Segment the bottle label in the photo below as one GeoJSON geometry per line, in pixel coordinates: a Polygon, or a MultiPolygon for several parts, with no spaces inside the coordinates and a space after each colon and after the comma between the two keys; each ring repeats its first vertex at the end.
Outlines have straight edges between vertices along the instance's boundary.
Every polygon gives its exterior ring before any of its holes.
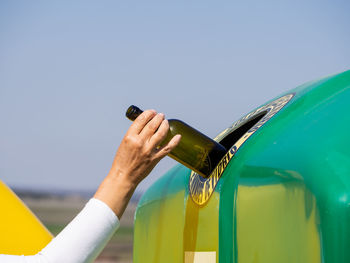
{"type": "Polygon", "coordinates": [[[220,178],[228,164],[232,158],[245,141],[269,120],[273,116],[279,111],[294,97],[295,93],[290,93],[275,100],[251,112],[243,117],[237,121],[230,127],[225,130],[217,136],[214,140],[219,142],[225,137],[253,117],[266,111],[266,114],[235,143],[221,160],[208,178],[204,178],[198,174],[192,171],[190,176],[189,185],[190,195],[195,203],[199,205],[203,205],[207,202],[214,191],[217,184],[220,178]]]}

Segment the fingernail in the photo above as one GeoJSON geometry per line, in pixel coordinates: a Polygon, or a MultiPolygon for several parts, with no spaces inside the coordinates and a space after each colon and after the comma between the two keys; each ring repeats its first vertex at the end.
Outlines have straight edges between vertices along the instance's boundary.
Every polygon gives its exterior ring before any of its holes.
{"type": "Polygon", "coordinates": [[[178,134],[174,136],[174,138],[175,136],[177,140],[180,140],[182,136],[180,135],[182,134],[178,134]]]}
{"type": "Polygon", "coordinates": [[[163,113],[159,113],[158,114],[160,117],[164,117],[164,114],[163,113]]]}

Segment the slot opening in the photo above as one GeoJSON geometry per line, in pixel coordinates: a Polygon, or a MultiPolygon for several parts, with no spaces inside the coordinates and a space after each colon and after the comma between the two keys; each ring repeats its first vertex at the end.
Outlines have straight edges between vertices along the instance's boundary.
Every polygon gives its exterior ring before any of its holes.
{"type": "Polygon", "coordinates": [[[266,115],[268,111],[263,111],[253,116],[244,122],[219,142],[227,149],[230,149],[243,135],[247,132],[257,123],[266,115]]]}

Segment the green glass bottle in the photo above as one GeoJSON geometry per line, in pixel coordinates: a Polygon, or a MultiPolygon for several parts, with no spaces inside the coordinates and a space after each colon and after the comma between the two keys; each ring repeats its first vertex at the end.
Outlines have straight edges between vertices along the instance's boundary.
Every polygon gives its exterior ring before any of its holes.
{"type": "MultiPolygon", "coordinates": [[[[227,151],[225,147],[198,131],[180,120],[174,119],[170,119],[168,120],[170,128],[166,138],[162,143],[162,146],[169,142],[171,138],[177,134],[181,134],[182,137],[180,142],[176,148],[171,151],[168,155],[172,158],[198,173],[199,174],[204,177],[208,177],[226,153],[227,151]]],[[[133,121],[144,111],[133,105],[126,110],[126,117],[133,121]]]]}

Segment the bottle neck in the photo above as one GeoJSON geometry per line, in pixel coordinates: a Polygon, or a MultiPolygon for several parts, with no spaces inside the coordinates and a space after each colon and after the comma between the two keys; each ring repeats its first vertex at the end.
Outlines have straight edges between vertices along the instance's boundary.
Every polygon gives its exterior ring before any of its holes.
{"type": "Polygon", "coordinates": [[[126,116],[129,120],[134,121],[143,111],[139,108],[136,106],[132,105],[127,109],[126,114],[126,116]]]}

